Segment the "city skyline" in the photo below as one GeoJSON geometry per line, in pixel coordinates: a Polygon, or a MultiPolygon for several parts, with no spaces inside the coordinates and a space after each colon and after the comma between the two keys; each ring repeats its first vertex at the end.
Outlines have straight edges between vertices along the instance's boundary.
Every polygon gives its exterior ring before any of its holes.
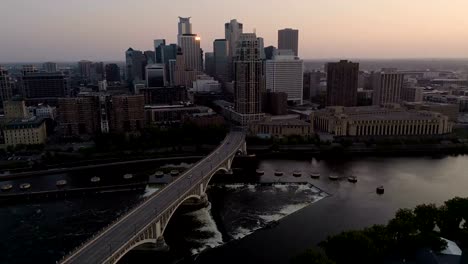
{"type": "Polygon", "coordinates": [[[37,2],[25,0],[19,1],[5,0],[0,15],[5,20],[0,27],[0,34],[5,37],[0,38],[0,62],[73,61],[82,59],[112,61],[124,61],[124,51],[130,47],[140,50],[153,50],[153,39],[165,39],[170,43],[177,43],[177,29],[178,16],[191,17],[192,32],[201,36],[201,46],[205,52],[212,52],[213,39],[224,38],[224,24],[235,18],[244,25],[244,32],[256,32],[258,36],[265,38],[265,46],[277,45],[277,30],[285,28],[294,28],[300,30],[299,47],[301,59],[346,58],[457,58],[468,57],[468,21],[463,10],[468,10],[468,2],[460,0],[453,0],[448,3],[432,0],[427,1],[417,0],[409,2],[400,0],[390,2],[362,0],[343,2],[338,0],[309,2],[301,0],[288,5],[279,0],[248,2],[243,0],[238,3],[203,0],[197,2],[196,9],[191,1],[181,0],[159,12],[161,4],[157,1],[141,0],[137,5],[123,1],[115,1],[103,0],[98,2],[87,0],[74,3],[52,0],[37,2]],[[250,9],[241,8],[248,4],[250,9]],[[277,10],[282,10],[282,15],[278,14],[277,10]]]}

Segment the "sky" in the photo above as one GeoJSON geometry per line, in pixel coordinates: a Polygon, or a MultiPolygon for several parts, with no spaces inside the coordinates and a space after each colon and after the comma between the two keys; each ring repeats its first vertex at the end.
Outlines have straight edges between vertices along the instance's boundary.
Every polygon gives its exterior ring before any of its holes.
{"type": "Polygon", "coordinates": [[[153,39],[165,38],[170,43],[176,43],[178,16],[190,16],[194,33],[201,35],[203,51],[212,52],[212,41],[217,38],[224,38],[224,23],[234,18],[244,24],[244,32],[255,32],[265,39],[265,46],[277,44],[277,29],[294,28],[299,29],[299,56],[304,59],[345,58],[468,58],[468,0],[256,0],[65,0],[0,0],[0,63],[9,62],[72,61],[86,59],[95,61],[124,60],[124,52],[129,47],[142,50],[153,50],[153,39]]]}

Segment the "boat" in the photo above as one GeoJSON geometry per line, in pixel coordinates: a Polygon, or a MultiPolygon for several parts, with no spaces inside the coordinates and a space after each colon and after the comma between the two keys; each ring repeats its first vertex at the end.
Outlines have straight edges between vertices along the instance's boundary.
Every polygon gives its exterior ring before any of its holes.
{"type": "Polygon", "coordinates": [[[294,177],[298,177],[302,176],[302,173],[299,171],[294,171],[293,174],[294,177]]]}
{"type": "Polygon", "coordinates": [[[162,171],[157,171],[155,174],[156,177],[160,178],[164,176],[164,172],[162,171]]]}
{"type": "Polygon", "coordinates": [[[264,175],[264,171],[260,169],[257,169],[256,172],[257,175],[264,175]]]}
{"type": "Polygon", "coordinates": [[[59,180],[56,182],[56,186],[61,187],[62,187],[66,185],[67,185],[67,181],[65,180],[59,180]]]}
{"type": "Polygon", "coordinates": [[[380,195],[384,194],[385,190],[383,186],[378,186],[376,190],[377,194],[381,194],[380,195]]]}
{"type": "Polygon", "coordinates": [[[284,173],[281,171],[276,170],[274,173],[275,176],[282,176],[284,173]]]}
{"type": "Polygon", "coordinates": [[[349,176],[348,178],[348,181],[352,183],[357,183],[358,180],[357,177],[352,175],[353,176],[349,176]]]}
{"type": "Polygon", "coordinates": [[[179,171],[177,170],[171,170],[170,174],[173,176],[177,176],[179,173],[179,171]]]}
{"type": "Polygon", "coordinates": [[[96,177],[93,177],[89,180],[93,183],[101,182],[99,181],[101,180],[100,177],[94,176],[96,177]]]}
{"type": "Polygon", "coordinates": [[[334,174],[330,174],[329,177],[329,179],[335,181],[339,179],[339,177],[338,176],[334,174]]]}
{"type": "Polygon", "coordinates": [[[8,191],[12,189],[13,188],[12,184],[5,184],[1,186],[1,190],[4,191],[8,191]]]}
{"type": "Polygon", "coordinates": [[[133,175],[131,174],[126,174],[122,177],[126,180],[128,180],[133,178],[133,175]]]}
{"type": "Polygon", "coordinates": [[[319,172],[315,171],[310,174],[311,178],[317,179],[321,177],[319,176],[321,176],[319,172]]]}
{"type": "Polygon", "coordinates": [[[27,183],[24,183],[20,185],[20,189],[23,190],[27,190],[31,188],[31,184],[27,183]]]}

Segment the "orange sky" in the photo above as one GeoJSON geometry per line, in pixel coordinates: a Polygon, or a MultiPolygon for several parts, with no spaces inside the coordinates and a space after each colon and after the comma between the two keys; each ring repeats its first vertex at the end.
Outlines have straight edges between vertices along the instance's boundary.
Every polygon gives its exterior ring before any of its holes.
{"type": "Polygon", "coordinates": [[[84,59],[97,60],[123,60],[125,50],[129,47],[143,50],[152,49],[152,39],[165,38],[172,43],[176,40],[178,16],[192,16],[193,31],[202,37],[202,48],[206,51],[211,51],[214,38],[224,38],[224,23],[235,17],[244,24],[244,31],[251,32],[255,28],[258,35],[265,38],[265,45],[276,45],[277,29],[288,27],[300,29],[300,42],[299,55],[304,59],[327,58],[468,58],[468,0],[314,0],[239,0],[233,1],[215,0],[79,0],[1,0],[0,19],[0,62],[15,61],[38,61],[53,60],[60,61],[84,59]]]}

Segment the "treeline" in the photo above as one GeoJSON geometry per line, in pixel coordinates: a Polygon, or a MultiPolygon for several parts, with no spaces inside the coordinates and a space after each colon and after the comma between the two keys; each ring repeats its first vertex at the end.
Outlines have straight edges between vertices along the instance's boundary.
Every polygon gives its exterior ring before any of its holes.
{"type": "Polygon", "coordinates": [[[419,249],[430,249],[435,252],[439,252],[446,248],[447,244],[441,237],[454,241],[462,248],[468,248],[468,198],[455,198],[447,201],[440,208],[433,204],[426,204],[420,205],[413,209],[400,209],[392,220],[386,225],[377,225],[361,230],[346,231],[334,236],[329,237],[318,245],[324,252],[316,251],[312,249],[307,251],[300,255],[293,258],[292,263],[299,264],[303,263],[316,264],[333,264],[356,263],[369,264],[382,263],[387,260],[411,259],[419,249]]]}

